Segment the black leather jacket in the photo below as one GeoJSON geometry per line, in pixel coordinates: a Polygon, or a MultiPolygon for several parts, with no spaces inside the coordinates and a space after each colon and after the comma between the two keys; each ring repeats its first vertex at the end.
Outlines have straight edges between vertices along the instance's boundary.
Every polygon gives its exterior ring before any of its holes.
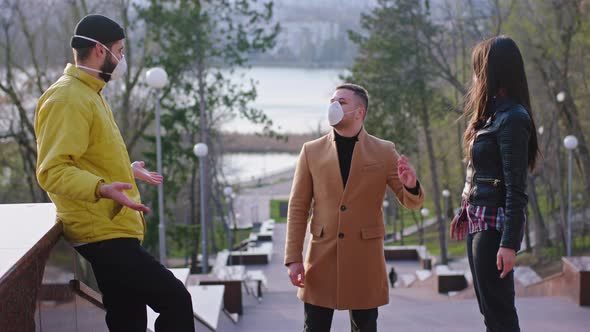
{"type": "Polygon", "coordinates": [[[528,164],[528,143],[532,128],[532,122],[527,112],[523,106],[515,103],[508,98],[504,97],[494,101],[494,113],[477,133],[468,165],[465,185],[462,196],[463,200],[467,200],[471,205],[491,207],[501,207],[505,209],[506,220],[500,246],[509,248],[518,249],[522,238],[522,227],[525,220],[525,210],[528,199],[526,192],[528,164]]]}

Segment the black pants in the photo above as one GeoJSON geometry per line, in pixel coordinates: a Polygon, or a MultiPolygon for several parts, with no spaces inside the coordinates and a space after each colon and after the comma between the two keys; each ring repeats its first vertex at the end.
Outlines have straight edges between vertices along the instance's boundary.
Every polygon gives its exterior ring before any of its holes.
{"type": "Polygon", "coordinates": [[[496,258],[501,238],[501,233],[494,230],[489,230],[467,235],[467,249],[470,267],[472,272],[474,287],[478,302],[480,311],[483,315],[485,324],[488,332],[516,332],[520,331],[517,313],[515,306],[515,293],[514,286],[513,271],[506,275],[504,279],[500,278],[501,271],[497,270],[496,258]]]}
{"type": "Polygon", "coordinates": [[[174,277],[172,273],[157,261],[141,247],[138,239],[124,238],[119,238],[84,245],[75,248],[79,253],[91,263],[106,309],[106,322],[110,332],[133,332],[137,331],[145,332],[147,327],[146,304],[160,314],[155,323],[156,332],[170,331],[195,332],[191,298],[183,283],[174,277]]]}
{"type": "MultiPolygon", "coordinates": [[[[304,332],[330,332],[334,309],[317,306],[305,302],[304,307],[305,319],[304,328],[304,332]]],[[[376,332],[377,328],[378,308],[362,310],[350,310],[349,312],[352,332],[376,332]]]]}

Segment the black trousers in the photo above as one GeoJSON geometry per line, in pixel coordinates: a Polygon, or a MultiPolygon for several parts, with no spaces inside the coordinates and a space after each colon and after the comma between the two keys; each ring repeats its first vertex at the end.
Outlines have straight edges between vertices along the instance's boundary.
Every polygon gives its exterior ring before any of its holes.
{"type": "Polygon", "coordinates": [[[515,295],[513,271],[506,275],[504,279],[500,278],[501,271],[497,270],[496,257],[501,239],[501,233],[494,230],[489,230],[467,235],[467,249],[470,267],[472,272],[474,287],[478,302],[480,311],[483,315],[485,324],[488,332],[516,332],[520,331],[517,313],[515,306],[515,295]]]}
{"type": "MultiPolygon", "coordinates": [[[[305,302],[304,307],[305,320],[304,325],[304,332],[330,332],[334,309],[317,306],[305,302]]],[[[349,312],[352,332],[376,332],[377,328],[378,308],[362,310],[350,310],[349,312]]]]}
{"type": "Polygon", "coordinates": [[[110,332],[145,332],[147,327],[146,304],[160,314],[155,323],[156,332],[172,331],[179,332],[195,332],[191,298],[183,283],[174,277],[172,273],[157,261],[146,251],[141,246],[139,240],[130,238],[119,238],[79,246],[75,249],[91,263],[106,309],[106,322],[110,332]]]}

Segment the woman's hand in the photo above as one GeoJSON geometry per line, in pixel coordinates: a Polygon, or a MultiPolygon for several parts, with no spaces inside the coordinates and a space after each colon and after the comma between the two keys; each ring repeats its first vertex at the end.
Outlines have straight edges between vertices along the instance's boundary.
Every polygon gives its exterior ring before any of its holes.
{"type": "Polygon", "coordinates": [[[504,278],[513,268],[515,266],[516,258],[516,250],[508,248],[500,247],[497,254],[497,267],[499,271],[502,271],[500,278],[504,278]]]}
{"type": "Polygon", "coordinates": [[[450,235],[451,239],[459,241],[464,240],[467,234],[468,230],[468,222],[465,220],[461,219],[462,215],[464,212],[462,211],[461,213],[456,215],[451,222],[450,231],[450,235]]]}

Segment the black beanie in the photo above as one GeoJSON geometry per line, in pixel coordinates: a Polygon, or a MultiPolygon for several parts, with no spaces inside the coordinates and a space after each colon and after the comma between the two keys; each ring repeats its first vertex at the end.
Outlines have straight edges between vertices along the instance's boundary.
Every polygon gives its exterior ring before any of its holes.
{"type": "MultiPolygon", "coordinates": [[[[74,35],[79,35],[94,39],[104,44],[120,40],[125,38],[124,30],[119,24],[105,16],[96,14],[91,14],[81,19],[74,31],[74,35]]],[[[81,38],[73,37],[71,39],[71,47],[77,49],[91,47],[95,45],[95,43],[91,41],[81,38]]]]}

